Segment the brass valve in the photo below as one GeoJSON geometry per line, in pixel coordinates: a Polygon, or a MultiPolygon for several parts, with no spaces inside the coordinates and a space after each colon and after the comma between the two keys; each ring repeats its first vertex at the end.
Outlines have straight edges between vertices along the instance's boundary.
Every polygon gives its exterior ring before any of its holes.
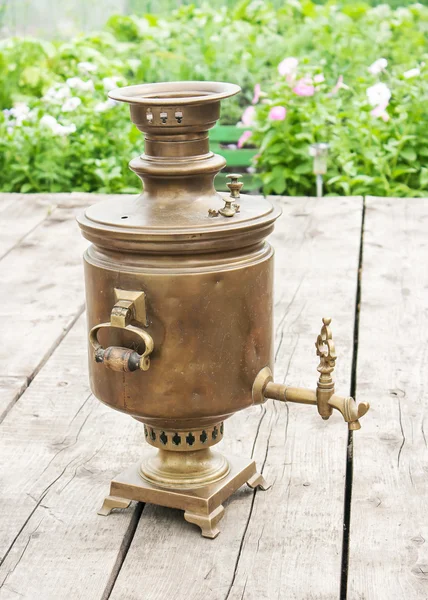
{"type": "Polygon", "coordinates": [[[271,371],[267,366],[259,372],[253,384],[253,400],[255,404],[264,403],[268,398],[286,402],[291,402],[316,405],[322,418],[326,420],[332,415],[333,408],[339,411],[348,425],[349,430],[357,430],[361,428],[359,419],[366,414],[369,409],[369,403],[364,402],[357,405],[356,401],[351,397],[343,397],[335,394],[335,387],[332,375],[337,357],[330,327],[331,318],[323,318],[323,325],[315,343],[317,354],[321,359],[317,369],[320,374],[316,390],[290,387],[280,384],[274,383],[271,371]]]}
{"type": "Polygon", "coordinates": [[[214,217],[218,216],[220,214],[226,217],[233,217],[236,213],[240,212],[240,205],[235,201],[240,198],[240,191],[243,186],[243,182],[238,181],[243,176],[239,174],[230,174],[225,177],[231,180],[227,185],[230,191],[230,195],[229,198],[223,198],[225,205],[224,207],[218,210],[214,209],[209,209],[208,212],[209,216],[214,217]]]}
{"type": "Polygon", "coordinates": [[[230,192],[230,196],[234,201],[232,205],[236,212],[240,212],[240,205],[236,203],[236,200],[240,198],[240,191],[243,186],[243,182],[239,181],[243,176],[239,174],[230,174],[226,177],[231,180],[227,184],[228,189],[229,187],[230,192]]]}

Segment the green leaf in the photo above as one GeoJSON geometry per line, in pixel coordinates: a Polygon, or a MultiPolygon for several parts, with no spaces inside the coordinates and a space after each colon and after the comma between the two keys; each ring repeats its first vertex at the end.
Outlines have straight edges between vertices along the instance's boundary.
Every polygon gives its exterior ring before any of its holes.
{"type": "Polygon", "coordinates": [[[406,160],[410,162],[416,161],[417,155],[413,148],[405,148],[401,150],[400,155],[406,160]]]}

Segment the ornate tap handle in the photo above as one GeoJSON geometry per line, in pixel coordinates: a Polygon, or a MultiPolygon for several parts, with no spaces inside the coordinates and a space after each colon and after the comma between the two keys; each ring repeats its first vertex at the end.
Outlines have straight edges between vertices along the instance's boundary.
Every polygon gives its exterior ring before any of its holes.
{"type": "Polygon", "coordinates": [[[330,328],[331,318],[322,318],[323,325],[315,343],[316,350],[316,354],[321,358],[317,369],[320,374],[316,389],[318,411],[323,419],[328,419],[332,413],[332,408],[329,404],[329,400],[334,393],[335,389],[334,382],[331,374],[334,370],[337,356],[335,350],[334,342],[332,338],[332,333],[330,328]]]}
{"type": "Polygon", "coordinates": [[[357,430],[361,427],[358,419],[365,415],[369,408],[369,404],[364,402],[358,405],[352,397],[343,397],[335,395],[335,386],[332,374],[334,370],[337,357],[330,327],[331,318],[322,318],[323,325],[315,343],[317,356],[321,357],[317,369],[320,374],[316,391],[317,405],[319,413],[323,419],[327,419],[331,416],[333,407],[340,411],[350,430],[357,430]]]}
{"type": "Polygon", "coordinates": [[[334,370],[337,357],[331,330],[329,326],[331,322],[331,318],[322,318],[323,326],[315,344],[318,356],[320,357],[320,363],[317,369],[321,375],[329,375],[334,370]]]}

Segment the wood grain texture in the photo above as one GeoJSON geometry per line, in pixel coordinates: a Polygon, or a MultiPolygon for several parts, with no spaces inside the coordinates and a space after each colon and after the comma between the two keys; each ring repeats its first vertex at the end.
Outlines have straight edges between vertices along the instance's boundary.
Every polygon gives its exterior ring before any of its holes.
{"type": "Polygon", "coordinates": [[[103,405],[90,394],[88,384],[85,323],[82,316],[0,426],[0,599],[56,600],[63,599],[100,600],[131,533],[136,506],[104,518],[95,514],[108,490],[109,479],[139,456],[139,450],[144,444],[143,427],[134,420],[103,405]]]}
{"type": "Polygon", "coordinates": [[[37,195],[32,195],[28,197],[23,194],[0,194],[0,259],[45,219],[54,208],[45,197],[37,195]]]}
{"type": "Polygon", "coordinates": [[[2,343],[0,347],[0,375],[17,377],[24,376],[30,381],[39,368],[51,353],[82,311],[84,306],[84,297],[82,281],[83,273],[81,254],[87,244],[81,237],[73,217],[73,212],[66,209],[57,209],[0,261],[0,293],[2,300],[2,343]]]}
{"type": "Polygon", "coordinates": [[[39,368],[47,359],[83,310],[84,301],[82,253],[88,243],[82,238],[74,216],[86,206],[107,196],[80,194],[0,194],[0,257],[3,249],[3,258],[0,262],[0,287],[2,326],[0,352],[0,376],[8,376],[10,385],[15,377],[15,399],[20,395],[22,376],[30,382],[39,368]]]}
{"type": "Polygon", "coordinates": [[[27,387],[27,377],[4,377],[0,376],[0,423],[9,410],[22,393],[27,387]]]}
{"type": "MultiPolygon", "coordinates": [[[[111,600],[138,600],[142,595],[147,600],[172,597],[178,600],[273,599],[331,599],[339,597],[343,520],[343,498],[346,457],[347,428],[337,413],[327,424],[321,420],[314,407],[281,404],[269,401],[265,405],[246,410],[226,422],[222,449],[239,455],[254,456],[272,486],[267,492],[253,492],[242,488],[225,504],[226,514],[220,524],[221,534],[213,542],[201,538],[198,530],[183,521],[182,512],[148,505],[144,509],[135,535],[111,595],[111,600]]],[[[323,316],[334,316],[333,328],[339,354],[338,367],[338,388],[349,394],[353,331],[361,224],[362,199],[356,198],[326,198],[322,200],[294,198],[281,201],[284,211],[271,240],[276,249],[276,381],[315,387],[317,377],[314,344],[323,316]]]]}
{"type": "Polygon", "coordinates": [[[426,600],[428,596],[428,523],[427,513],[428,483],[427,415],[428,373],[428,199],[367,198],[365,228],[357,380],[357,400],[371,402],[371,410],[365,420],[362,435],[354,435],[354,477],[352,501],[348,598],[354,600],[426,600]]]}

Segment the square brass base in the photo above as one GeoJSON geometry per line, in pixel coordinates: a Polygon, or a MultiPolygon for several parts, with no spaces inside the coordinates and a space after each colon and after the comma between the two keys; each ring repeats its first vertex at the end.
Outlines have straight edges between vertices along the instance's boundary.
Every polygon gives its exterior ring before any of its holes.
{"type": "Polygon", "coordinates": [[[185,520],[200,527],[204,537],[215,538],[220,532],[217,525],[224,513],[223,502],[246,482],[251,488],[259,488],[264,490],[268,487],[262,475],[257,473],[255,461],[236,457],[227,457],[230,465],[230,471],[223,479],[205,486],[192,489],[167,489],[156,486],[143,479],[139,473],[140,461],[129,468],[112,480],[110,488],[110,495],[105,498],[103,505],[98,514],[107,516],[113,508],[127,508],[132,500],[156,504],[167,507],[185,510],[184,516],[185,520]]]}

